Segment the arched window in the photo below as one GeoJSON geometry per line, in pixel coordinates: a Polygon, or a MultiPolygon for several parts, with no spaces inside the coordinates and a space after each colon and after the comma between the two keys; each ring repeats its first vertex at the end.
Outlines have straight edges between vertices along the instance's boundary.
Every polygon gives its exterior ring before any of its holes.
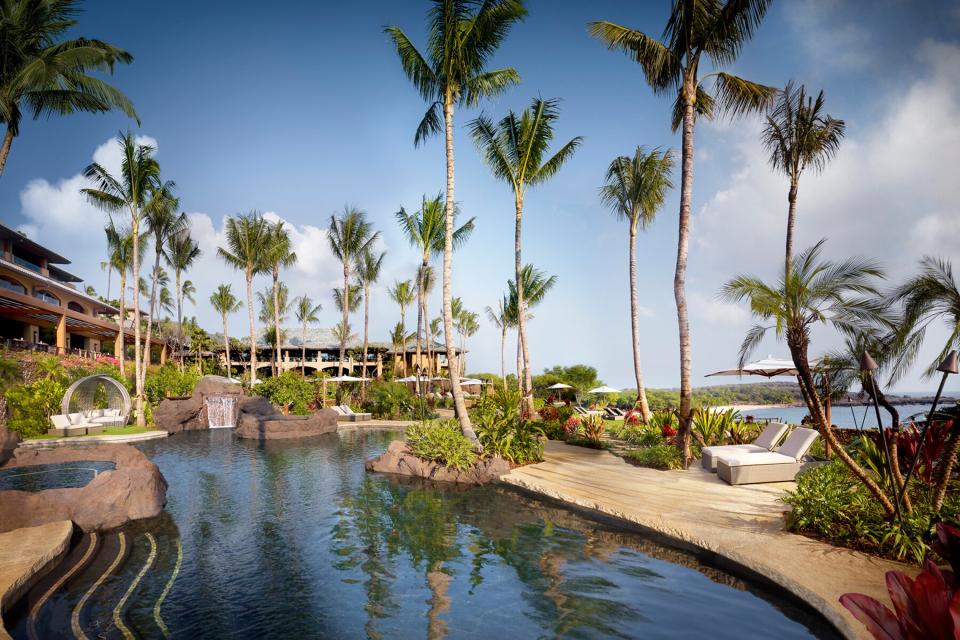
{"type": "Polygon", "coordinates": [[[82,313],[87,313],[83,306],[78,303],[74,301],[71,301],[67,303],[68,309],[82,313]]]}
{"type": "Polygon", "coordinates": [[[37,289],[34,293],[34,297],[43,301],[49,304],[60,306],[60,299],[48,291],[43,289],[37,289]]]}
{"type": "Polygon", "coordinates": [[[0,287],[21,294],[26,295],[27,291],[23,285],[12,279],[4,276],[0,276],[0,287]]]}

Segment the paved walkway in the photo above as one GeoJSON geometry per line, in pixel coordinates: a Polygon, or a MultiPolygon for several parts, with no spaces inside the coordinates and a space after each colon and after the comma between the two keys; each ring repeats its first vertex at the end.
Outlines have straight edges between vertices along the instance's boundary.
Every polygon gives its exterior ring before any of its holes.
{"type": "Polygon", "coordinates": [[[169,433],[163,430],[153,430],[144,432],[132,434],[77,436],[69,437],[31,439],[25,440],[19,444],[20,447],[29,448],[44,448],[60,446],[68,446],[90,444],[123,443],[135,442],[168,437],[169,433]]]}
{"type": "MultiPolygon", "coordinates": [[[[68,553],[73,524],[68,520],[27,528],[18,529],[0,534],[0,612],[3,612],[26,592],[33,583],[56,565],[68,553]]],[[[9,640],[9,636],[0,619],[0,640],[9,640]]]]}
{"type": "Polygon", "coordinates": [[[870,638],[864,627],[837,602],[840,595],[847,592],[866,593],[889,604],[884,585],[884,572],[895,568],[917,573],[903,565],[784,532],[785,505],[777,500],[794,483],[730,486],[697,466],[686,471],[667,472],[633,466],[606,451],[586,449],[552,441],[547,443],[544,462],[513,470],[501,480],[536,493],[632,522],[668,537],[717,554],[759,573],[809,603],[849,638],[870,638]]]}

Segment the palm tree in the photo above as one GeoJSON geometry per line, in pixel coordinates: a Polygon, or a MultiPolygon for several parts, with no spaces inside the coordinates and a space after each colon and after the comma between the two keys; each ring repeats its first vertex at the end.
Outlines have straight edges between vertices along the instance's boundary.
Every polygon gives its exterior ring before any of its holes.
{"type": "Polygon", "coordinates": [[[726,283],[721,290],[721,298],[733,302],[748,301],[753,315],[764,322],[749,329],[740,349],[740,367],[745,363],[770,329],[774,329],[778,337],[785,338],[798,372],[797,381],[815,426],[825,442],[875,496],[889,517],[895,513],[893,504],[873,478],[854,460],[838,442],[826,418],[823,403],[814,380],[808,356],[812,328],[820,323],[830,325],[849,336],[862,327],[874,325],[884,316],[886,305],[877,295],[873,280],[884,276],[882,270],[871,261],[853,257],[838,263],[820,260],[824,239],[795,257],[789,271],[785,271],[776,285],[767,284],[755,277],[742,275],[726,283]]]}
{"type": "MultiPolygon", "coordinates": [[[[349,286],[349,292],[346,298],[349,304],[348,313],[352,314],[358,310],[362,302],[362,297],[363,289],[361,284],[355,282],[349,286]]],[[[334,288],[332,291],[332,296],[335,308],[342,314],[345,300],[344,291],[342,288],[334,288]]]]}
{"type": "Polygon", "coordinates": [[[243,272],[246,280],[248,317],[249,323],[251,385],[257,382],[256,328],[254,319],[252,282],[255,275],[266,272],[269,267],[263,260],[263,247],[269,240],[270,226],[257,211],[252,211],[247,214],[241,214],[234,218],[228,218],[225,225],[227,248],[218,247],[218,255],[230,265],[243,272]]]}
{"type": "Polygon", "coordinates": [[[183,229],[169,237],[164,252],[164,256],[167,263],[174,271],[175,281],[175,290],[177,321],[178,328],[177,332],[180,372],[184,370],[183,351],[182,346],[183,342],[182,317],[182,309],[184,297],[184,292],[182,280],[183,275],[202,254],[198,244],[191,236],[188,229],[183,229]]]}
{"type": "MultiPolygon", "coordinates": [[[[405,322],[405,308],[416,300],[416,295],[413,289],[411,279],[404,281],[395,281],[394,287],[388,290],[391,299],[398,304],[400,308],[401,320],[400,319],[401,334],[406,335],[405,322]]],[[[402,363],[402,370],[404,374],[406,373],[405,366],[406,361],[404,356],[402,363]]]]}
{"type": "Polygon", "coordinates": [[[678,443],[685,468],[691,460],[692,376],[691,347],[685,288],[693,182],[694,130],[696,117],[711,119],[718,110],[734,117],[766,109],[776,92],[774,88],[758,84],[719,70],[734,62],[745,44],[759,26],[772,0],[685,0],[674,2],[663,36],[663,42],[640,31],[605,21],[589,24],[589,33],[611,48],[621,50],[641,65],[645,78],[655,93],[675,96],[672,112],[672,128],[674,132],[682,126],[681,179],[677,260],[674,281],[674,292],[677,309],[681,372],[679,417],[680,423],[678,443]],[[700,76],[700,62],[706,58],[711,62],[714,71],[700,76]],[[713,91],[704,83],[713,78],[713,91]]]}
{"type": "Polygon", "coordinates": [[[123,93],[88,72],[112,72],[116,63],[129,64],[133,59],[132,55],[103,41],[85,38],[63,39],[64,35],[79,23],[75,18],[80,11],[73,0],[42,1],[30,0],[0,0],[0,120],[7,128],[0,149],[0,176],[3,171],[14,139],[19,133],[24,108],[36,119],[42,116],[66,115],[78,112],[99,113],[119,109],[140,123],[132,104],[123,93]]]}
{"type": "Polygon", "coordinates": [[[462,313],[458,316],[457,325],[457,329],[461,336],[461,356],[459,360],[461,371],[461,375],[466,376],[465,358],[466,348],[466,339],[471,337],[476,334],[480,327],[479,322],[479,314],[464,309],[462,313]]]}
{"type": "Polygon", "coordinates": [[[489,321],[500,331],[501,337],[501,346],[500,350],[501,358],[501,376],[504,389],[506,391],[505,354],[505,347],[507,330],[509,325],[507,315],[507,309],[509,305],[509,298],[505,294],[498,303],[497,309],[495,310],[489,306],[485,306],[485,312],[489,321]]]}
{"type": "MultiPolygon", "coordinates": [[[[416,360],[418,370],[422,369],[422,341],[427,322],[427,310],[428,284],[432,284],[432,269],[430,265],[431,257],[444,253],[446,244],[446,216],[442,201],[442,193],[433,198],[423,195],[420,210],[412,214],[408,214],[403,207],[394,216],[411,245],[418,251],[420,260],[417,276],[417,291],[418,315],[416,337],[416,360]]],[[[474,229],[475,218],[470,218],[467,222],[455,230],[452,237],[453,249],[458,248],[464,244],[474,229]]],[[[432,343],[428,332],[427,339],[428,360],[432,363],[432,343]]],[[[459,208],[455,206],[454,221],[459,213],[459,208]]],[[[420,385],[418,374],[417,390],[420,385]]]]}
{"type": "Polygon", "coordinates": [[[639,329],[639,306],[637,286],[636,241],[638,228],[646,229],[653,221],[658,209],[662,206],[667,190],[673,186],[670,178],[674,161],[673,152],[656,149],[648,152],[638,145],[633,156],[620,156],[612,161],[607,171],[605,185],[599,190],[602,203],[612,210],[616,216],[629,224],[629,279],[631,307],[631,325],[634,367],[637,386],[637,402],[644,423],[648,422],[651,416],[643,382],[640,358],[639,329]]]}
{"type": "Polygon", "coordinates": [[[148,232],[152,235],[155,253],[155,260],[151,278],[149,297],[150,312],[148,318],[144,350],[144,361],[149,364],[151,349],[151,337],[153,325],[153,314],[157,301],[158,287],[162,286],[160,279],[161,274],[166,275],[161,266],[161,260],[166,245],[170,238],[189,229],[189,224],[185,213],[176,214],[180,201],[169,193],[162,194],[156,206],[147,211],[144,218],[148,232]]]}
{"type": "MultiPolygon", "coordinates": [[[[85,177],[93,182],[94,187],[81,190],[92,204],[110,213],[126,211],[130,217],[133,240],[132,263],[133,281],[138,284],[140,277],[140,227],[143,217],[156,208],[165,205],[173,188],[173,182],[162,183],[160,176],[160,167],[153,156],[154,150],[151,146],[137,144],[131,132],[117,136],[122,155],[121,177],[115,177],[97,163],[93,163],[84,170],[85,177]]],[[[146,368],[142,362],[141,345],[140,294],[134,296],[135,387],[137,420],[137,426],[145,427],[144,402],[144,380],[146,368]]]]}
{"type": "MultiPolygon", "coordinates": [[[[519,116],[511,111],[496,125],[482,114],[470,123],[471,134],[486,163],[495,177],[508,183],[513,191],[515,203],[515,278],[519,280],[522,267],[521,236],[524,199],[527,188],[541,184],[555,175],[576,150],[584,138],[579,136],[572,139],[547,159],[546,154],[554,135],[553,127],[559,116],[558,101],[537,98],[519,116]]],[[[519,337],[521,346],[523,371],[521,388],[527,410],[533,413],[533,394],[525,316],[526,302],[521,288],[518,299],[519,337]]]]}
{"type": "MultiPolygon", "coordinates": [[[[366,372],[368,361],[368,345],[369,315],[370,286],[376,283],[380,275],[383,261],[386,254],[382,252],[377,253],[369,248],[358,257],[356,266],[358,278],[363,290],[364,308],[363,364],[361,371],[361,377],[366,378],[366,372]]],[[[365,390],[366,386],[365,381],[361,387],[361,398],[365,400],[365,390]]]]}
{"type": "Polygon", "coordinates": [[[815,100],[807,96],[803,84],[797,89],[789,82],[778,97],[775,107],[767,117],[761,139],[770,153],[770,162],[773,168],[785,174],[790,182],[788,197],[788,214],[785,264],[789,265],[792,259],[796,216],[796,206],[800,176],[808,166],[819,173],[836,154],[845,132],[845,122],[824,113],[824,94],[821,90],[815,100]]]}
{"type": "MultiPolygon", "coordinates": [[[[524,375],[529,374],[529,368],[523,357],[524,352],[527,346],[520,332],[520,327],[533,317],[530,310],[540,304],[548,291],[553,288],[557,280],[556,276],[547,276],[542,270],[536,269],[531,263],[522,267],[519,280],[522,285],[519,292],[515,280],[508,280],[508,316],[518,331],[518,386],[522,391],[524,383],[521,379],[524,375]],[[521,322],[521,298],[523,302],[523,316],[521,322]]],[[[533,413],[532,405],[526,404],[527,410],[533,413]]]]}
{"type": "Polygon", "coordinates": [[[289,267],[297,262],[297,254],[292,250],[290,238],[282,220],[271,226],[271,228],[265,252],[265,260],[269,266],[272,275],[273,291],[273,307],[275,315],[272,321],[274,326],[275,334],[274,359],[273,366],[275,375],[279,374],[280,321],[277,315],[280,307],[278,299],[279,291],[279,276],[281,267],[289,267]]]}
{"type": "MultiPolygon", "coordinates": [[[[926,256],[919,261],[920,272],[892,292],[891,300],[903,304],[903,319],[897,341],[901,345],[903,355],[897,366],[907,366],[915,360],[923,343],[927,327],[938,320],[947,329],[947,338],[939,354],[926,370],[925,375],[930,376],[951,351],[960,348],[960,286],[954,276],[951,260],[926,256]]],[[[941,509],[957,458],[960,453],[960,433],[954,428],[952,439],[947,446],[941,465],[942,471],[937,483],[933,506],[935,513],[941,509]]]]}
{"type": "MultiPolygon", "coordinates": [[[[433,0],[433,6],[428,13],[429,46],[426,58],[399,27],[387,27],[386,31],[394,43],[404,72],[429,106],[415,133],[414,142],[416,146],[429,136],[441,132],[441,111],[445,139],[446,171],[445,232],[444,240],[442,284],[444,331],[448,362],[456,362],[453,344],[453,320],[450,310],[455,204],[455,168],[453,130],[454,105],[466,107],[476,106],[482,97],[497,95],[509,87],[519,83],[519,74],[511,68],[486,71],[487,64],[513,25],[528,13],[519,0],[485,0],[482,4],[465,2],[461,0],[433,0]]],[[[470,423],[455,366],[448,366],[456,413],[465,435],[476,442],[476,436],[470,423]]]]}
{"type": "Polygon", "coordinates": [[[239,310],[243,305],[242,301],[238,300],[233,294],[230,285],[221,284],[209,299],[212,306],[221,316],[223,327],[223,331],[226,362],[227,375],[231,376],[231,363],[230,346],[228,332],[228,315],[239,310]]]}
{"type": "Polygon", "coordinates": [[[314,305],[311,299],[305,295],[301,295],[295,299],[295,312],[297,320],[301,325],[302,329],[301,346],[301,361],[302,377],[305,378],[305,362],[306,340],[307,329],[309,323],[315,323],[319,322],[318,314],[322,309],[322,305],[318,304],[314,305]]]}
{"type": "MultiPolygon", "coordinates": [[[[339,305],[342,311],[342,318],[341,322],[344,327],[348,327],[348,313],[351,307],[349,298],[351,293],[350,280],[351,270],[355,262],[362,254],[370,249],[380,236],[380,232],[373,232],[372,226],[367,222],[365,213],[354,208],[347,206],[340,217],[332,215],[327,233],[330,246],[334,254],[343,266],[344,285],[342,291],[345,298],[344,304],[339,305]]],[[[346,344],[346,331],[341,336],[338,369],[338,375],[342,375],[346,344]]]]}
{"type": "MultiPolygon", "coordinates": [[[[111,219],[109,224],[105,229],[110,257],[111,268],[117,270],[120,278],[120,293],[118,302],[119,314],[118,322],[119,330],[116,339],[122,341],[119,350],[119,365],[121,376],[126,377],[125,368],[126,350],[123,344],[125,338],[126,310],[125,305],[127,274],[132,267],[133,239],[132,233],[127,229],[118,230],[111,219]]],[[[146,248],[146,243],[138,243],[141,260],[146,248]]]]}

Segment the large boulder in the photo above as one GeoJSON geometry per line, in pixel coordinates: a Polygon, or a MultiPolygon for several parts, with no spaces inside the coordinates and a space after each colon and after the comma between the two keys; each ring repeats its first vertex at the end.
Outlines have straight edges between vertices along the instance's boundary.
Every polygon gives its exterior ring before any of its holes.
{"type": "Polygon", "coordinates": [[[0,491],[0,532],[62,520],[71,520],[84,531],[96,531],[116,528],[132,520],[154,517],[161,513],[166,502],[167,483],[156,465],[137,449],[127,444],[110,444],[95,446],[63,447],[45,450],[20,448],[2,469],[79,461],[113,461],[115,469],[101,472],[85,487],[52,489],[35,492],[21,491],[0,491]]]}
{"type": "Polygon", "coordinates": [[[240,383],[223,376],[209,375],[204,375],[197,383],[193,391],[193,396],[232,395],[240,395],[243,390],[240,383]]]}
{"type": "Polygon", "coordinates": [[[242,417],[243,415],[264,416],[280,415],[280,410],[263,396],[254,396],[247,396],[240,398],[237,408],[238,414],[242,417]]]}
{"type": "Polygon", "coordinates": [[[510,464],[501,457],[493,457],[482,459],[468,469],[460,470],[420,458],[412,453],[406,443],[401,440],[392,441],[384,454],[366,462],[365,469],[370,472],[377,472],[417,477],[440,481],[476,484],[484,484],[498,480],[500,476],[510,472],[510,464]]]}
{"type": "Polygon", "coordinates": [[[0,424],[0,465],[2,465],[12,456],[14,451],[20,443],[20,436],[15,432],[11,431],[4,426],[0,424]]]}
{"type": "Polygon", "coordinates": [[[204,429],[209,428],[206,419],[204,402],[202,397],[196,395],[186,398],[164,398],[153,412],[153,417],[156,428],[164,430],[170,433],[177,433],[185,431],[204,429]]]}
{"type": "Polygon", "coordinates": [[[323,409],[306,416],[286,416],[274,414],[264,415],[251,412],[242,412],[235,433],[239,438],[262,440],[288,439],[308,437],[337,432],[337,413],[331,409],[323,409]]]}

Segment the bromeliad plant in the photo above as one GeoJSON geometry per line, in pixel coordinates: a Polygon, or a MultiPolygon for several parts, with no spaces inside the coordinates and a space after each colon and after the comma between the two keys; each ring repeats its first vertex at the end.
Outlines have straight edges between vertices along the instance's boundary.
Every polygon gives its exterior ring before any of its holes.
{"type": "Polygon", "coordinates": [[[876,640],[955,640],[960,638],[960,549],[960,530],[940,522],[937,526],[937,537],[933,545],[934,551],[950,564],[951,569],[941,569],[931,560],[926,560],[922,571],[915,580],[898,571],[887,572],[886,577],[887,590],[894,607],[893,611],[877,600],[864,594],[848,593],[841,596],[840,601],[867,629],[876,640]]]}
{"type": "Polygon", "coordinates": [[[535,423],[526,418],[520,411],[521,394],[518,388],[497,388],[492,395],[482,398],[471,412],[472,421],[485,455],[498,455],[515,464],[523,464],[541,461],[543,457],[543,430],[535,423]]]}

